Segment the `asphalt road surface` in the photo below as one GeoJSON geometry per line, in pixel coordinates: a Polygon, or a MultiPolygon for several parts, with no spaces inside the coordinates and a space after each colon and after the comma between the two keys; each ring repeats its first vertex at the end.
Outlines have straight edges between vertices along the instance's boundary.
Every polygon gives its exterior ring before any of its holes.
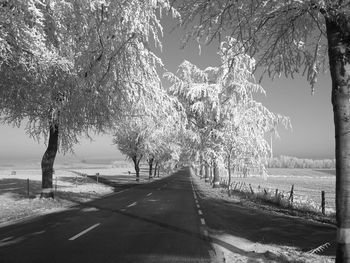
{"type": "Polygon", "coordinates": [[[194,193],[188,169],[183,169],[168,177],[148,184],[141,185],[118,192],[104,198],[79,206],[67,211],[48,215],[33,219],[22,223],[0,228],[0,263],[21,262],[49,263],[54,262],[95,262],[120,262],[124,263],[131,262],[216,262],[215,253],[208,239],[200,209],[194,193]]]}

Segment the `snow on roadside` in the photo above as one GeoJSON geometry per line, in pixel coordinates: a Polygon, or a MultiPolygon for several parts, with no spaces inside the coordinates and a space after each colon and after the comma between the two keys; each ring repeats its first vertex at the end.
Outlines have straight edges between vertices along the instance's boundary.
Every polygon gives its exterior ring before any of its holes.
{"type": "Polygon", "coordinates": [[[0,173],[0,224],[23,218],[30,216],[62,210],[81,202],[87,202],[113,192],[115,188],[97,183],[91,179],[82,180],[82,178],[69,171],[57,171],[54,177],[54,186],[57,178],[57,190],[55,193],[55,199],[41,199],[39,196],[41,185],[41,170],[18,170],[15,174],[11,174],[11,170],[2,170],[0,173]],[[30,195],[27,197],[27,179],[30,179],[30,195]],[[80,182],[75,182],[78,177],[80,182]]]}
{"type": "Polygon", "coordinates": [[[263,263],[267,262],[272,263],[287,263],[291,262],[304,263],[329,263],[334,262],[334,257],[322,256],[303,252],[293,247],[272,245],[268,245],[250,241],[246,239],[226,234],[215,234],[210,231],[210,236],[213,241],[212,243],[216,251],[221,251],[225,259],[225,263],[248,263],[252,262],[259,263],[263,263]],[[235,252],[227,248],[227,244],[232,245],[237,252],[235,252]]]}
{"type": "MultiPolygon", "coordinates": [[[[328,256],[323,256],[302,252],[298,248],[271,244],[265,244],[254,242],[244,238],[238,237],[225,233],[222,231],[216,231],[213,229],[207,229],[212,242],[212,244],[218,255],[223,254],[226,262],[238,263],[259,262],[257,263],[266,262],[287,262],[310,263],[326,263],[334,262],[334,257],[328,256]]],[[[192,174],[192,179],[198,194],[203,197],[208,198],[220,199],[235,203],[239,203],[242,201],[238,198],[234,198],[224,195],[204,181],[199,179],[199,177],[192,174]]]]}

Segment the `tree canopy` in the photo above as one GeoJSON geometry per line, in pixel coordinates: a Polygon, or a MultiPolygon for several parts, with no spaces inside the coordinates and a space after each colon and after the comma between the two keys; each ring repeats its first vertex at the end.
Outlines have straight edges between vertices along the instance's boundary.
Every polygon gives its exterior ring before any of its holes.
{"type": "Polygon", "coordinates": [[[209,164],[214,160],[221,162],[222,166],[232,160],[241,166],[249,159],[251,163],[263,168],[270,151],[269,146],[265,139],[265,134],[277,125],[282,124],[286,127],[290,126],[289,119],[281,115],[272,113],[260,103],[254,100],[253,94],[257,92],[265,93],[264,89],[256,83],[253,73],[255,66],[255,60],[243,52],[244,47],[238,44],[235,39],[227,38],[221,45],[219,53],[221,62],[219,67],[208,67],[202,70],[185,60],[179,67],[176,74],[166,73],[167,78],[173,83],[170,89],[171,94],[178,97],[186,111],[188,119],[188,127],[195,136],[197,146],[193,148],[200,152],[200,158],[204,160],[209,164]],[[234,50],[229,49],[235,44],[234,50]]]}
{"type": "Polygon", "coordinates": [[[210,42],[217,38],[222,38],[227,35],[234,36],[244,47],[247,53],[257,59],[257,66],[261,68],[261,72],[266,73],[271,77],[279,76],[283,74],[292,77],[298,73],[306,74],[308,81],[314,86],[317,80],[317,74],[327,67],[327,46],[326,29],[324,21],[325,16],[338,16],[340,21],[348,11],[348,1],[325,1],[321,0],[285,1],[256,0],[252,1],[198,0],[200,1],[184,1],[180,8],[184,22],[200,21],[187,33],[187,40],[192,37],[203,39],[204,43],[210,42]]]}
{"type": "MultiPolygon", "coordinates": [[[[167,1],[126,1],[59,1],[51,0],[44,3],[40,1],[30,1],[24,5],[19,1],[7,2],[10,9],[23,11],[23,17],[16,18],[17,23],[11,23],[11,27],[2,27],[2,35],[8,38],[12,35],[11,30],[17,31],[18,35],[13,41],[17,45],[28,46],[33,49],[35,54],[45,55],[46,50],[51,50],[56,59],[48,58],[51,63],[45,70],[41,70],[39,75],[32,75],[29,69],[20,65],[13,70],[9,69],[15,59],[7,59],[2,64],[0,72],[2,79],[0,110],[6,122],[18,124],[23,120],[29,120],[27,127],[28,132],[38,138],[41,134],[47,135],[49,117],[54,112],[60,111],[59,125],[61,146],[65,149],[70,149],[82,133],[86,134],[90,128],[99,132],[111,127],[116,115],[123,113],[123,109],[132,103],[134,98],[138,93],[142,92],[156,96],[148,82],[158,83],[159,79],[156,69],[157,65],[162,66],[161,60],[148,48],[150,37],[153,37],[155,44],[160,47],[159,35],[162,29],[155,11],[164,9],[168,11],[170,7],[167,1]],[[20,27],[24,22],[35,18],[36,26],[27,31],[20,27]],[[40,44],[30,39],[23,43],[25,34],[41,41],[40,44]],[[38,17],[33,17],[33,11],[38,17]],[[42,50],[36,52],[42,46],[42,50]],[[40,37],[37,32],[41,33],[40,37]]],[[[8,54],[25,56],[23,50],[13,48],[8,50],[8,54]]]]}
{"type": "Polygon", "coordinates": [[[48,142],[48,148],[42,159],[43,181],[43,188],[52,188],[52,175],[54,159],[59,148],[64,151],[71,149],[81,135],[88,135],[92,132],[106,132],[114,126],[115,121],[124,114],[141,94],[147,97],[157,97],[156,88],[160,81],[156,67],[162,67],[161,60],[152,52],[151,43],[160,48],[159,36],[163,33],[157,13],[163,10],[175,12],[166,0],[156,1],[115,1],[85,0],[75,1],[71,0],[61,1],[54,0],[34,1],[8,1],[2,2],[0,32],[1,53],[6,54],[1,58],[0,73],[0,113],[2,121],[19,126],[23,121],[27,123],[26,129],[29,134],[37,139],[45,137],[48,142]]]}

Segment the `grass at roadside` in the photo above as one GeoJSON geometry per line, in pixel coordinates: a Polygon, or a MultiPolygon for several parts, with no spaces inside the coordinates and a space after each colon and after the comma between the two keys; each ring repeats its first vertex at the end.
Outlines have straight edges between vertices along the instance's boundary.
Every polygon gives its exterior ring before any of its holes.
{"type": "Polygon", "coordinates": [[[262,209],[261,204],[257,204],[248,200],[244,200],[241,196],[228,197],[226,192],[223,193],[220,189],[215,189],[209,184],[200,179],[196,176],[192,176],[193,180],[200,202],[208,228],[214,247],[221,250],[225,256],[226,262],[334,262],[334,246],[335,232],[331,226],[320,229],[320,224],[310,223],[303,219],[285,216],[278,211],[273,209],[269,210],[266,207],[262,209]],[[311,251],[322,245],[325,246],[317,252],[322,252],[327,255],[318,255],[311,251]],[[330,245],[323,245],[330,242],[330,245]]]}

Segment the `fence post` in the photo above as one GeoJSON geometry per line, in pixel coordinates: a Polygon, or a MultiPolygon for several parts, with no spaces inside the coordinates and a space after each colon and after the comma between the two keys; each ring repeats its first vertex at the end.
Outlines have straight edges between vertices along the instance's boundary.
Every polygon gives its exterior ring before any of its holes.
{"type": "Polygon", "coordinates": [[[276,189],[275,192],[275,197],[277,200],[278,193],[278,189],[276,189]]]}
{"type": "Polygon", "coordinates": [[[322,214],[325,215],[325,191],[321,191],[321,202],[322,214]]]}
{"type": "Polygon", "coordinates": [[[96,178],[98,184],[99,182],[99,173],[96,173],[96,178]]]}
{"type": "Polygon", "coordinates": [[[294,183],[291,188],[291,190],[290,194],[289,199],[291,203],[292,204],[293,204],[294,194],[294,183]]]}
{"type": "Polygon", "coordinates": [[[29,197],[29,188],[30,190],[29,184],[30,182],[28,177],[27,182],[27,197],[29,197]]]}

